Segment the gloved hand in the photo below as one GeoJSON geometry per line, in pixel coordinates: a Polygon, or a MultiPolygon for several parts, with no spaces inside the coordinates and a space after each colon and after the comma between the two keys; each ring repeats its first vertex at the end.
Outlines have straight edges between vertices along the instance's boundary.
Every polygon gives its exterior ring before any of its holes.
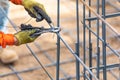
{"type": "Polygon", "coordinates": [[[18,32],[13,35],[17,38],[17,42],[16,45],[19,45],[32,42],[39,36],[33,37],[29,36],[33,34],[37,31],[35,30],[24,30],[19,32],[18,32]]]}
{"type": "Polygon", "coordinates": [[[22,4],[30,16],[36,18],[36,21],[41,21],[45,18],[43,16],[39,14],[40,15],[38,19],[38,12],[35,10],[34,9],[35,5],[36,6],[42,10],[43,10],[43,11],[47,16],[47,14],[43,5],[39,3],[34,0],[22,0],[22,4]]]}

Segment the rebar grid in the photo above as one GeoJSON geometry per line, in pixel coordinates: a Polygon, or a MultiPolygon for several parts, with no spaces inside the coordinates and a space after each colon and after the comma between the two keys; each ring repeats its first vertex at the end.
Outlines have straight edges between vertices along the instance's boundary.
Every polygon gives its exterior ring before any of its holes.
{"type": "MultiPolygon", "coordinates": [[[[111,0],[107,1],[103,0],[97,0],[96,3],[96,12],[92,7],[91,3],[95,2],[91,0],[76,0],[76,16],[75,14],[76,22],[76,30],[74,28],[74,32],[76,31],[76,33],[75,43],[71,44],[75,46],[75,49],[74,49],[69,45],[67,41],[65,41],[63,37],[62,38],[61,33],[56,33],[57,37],[57,47],[53,50],[56,50],[56,60],[54,60],[50,54],[46,49],[45,51],[41,48],[45,46],[40,46],[38,43],[34,42],[34,44],[47,58],[51,63],[46,65],[43,65],[38,56],[31,47],[27,44],[26,46],[31,53],[30,55],[34,57],[37,62],[38,62],[40,66],[37,66],[32,68],[28,68],[21,70],[16,70],[12,64],[8,65],[12,72],[4,73],[5,74],[0,74],[0,77],[5,77],[11,75],[17,75],[15,76],[19,79],[17,80],[24,80],[20,73],[22,73],[34,71],[42,69],[46,74],[49,79],[54,80],[78,80],[87,80],[85,79],[92,80],[97,80],[101,79],[104,80],[108,80],[108,75],[107,77],[108,72],[116,79],[114,80],[119,80],[120,78],[120,61],[117,63],[111,64],[107,64],[107,58],[112,55],[113,56],[117,57],[118,60],[120,60],[120,52],[119,48],[118,50],[111,47],[107,41],[107,39],[109,39],[106,34],[107,30],[112,32],[112,38],[116,38],[116,37],[120,36],[116,29],[107,22],[106,19],[109,18],[118,17],[120,14],[118,9],[112,5],[110,4],[111,2],[111,0]],[[76,65],[76,70],[74,74],[72,76],[67,73],[61,66],[65,64],[72,63],[73,61],[76,65]],[[64,61],[60,61],[61,58],[60,57],[62,48],[60,48],[64,45],[60,45],[63,44],[65,45],[63,47],[70,51],[66,53],[70,54],[69,53],[73,55],[75,59],[71,59],[64,61]],[[119,12],[115,12],[107,15],[105,5],[106,7],[106,3],[110,3],[109,4],[109,5],[114,7],[119,12]],[[56,79],[52,76],[47,69],[49,67],[56,67],[56,75],[55,73],[56,79]],[[83,4],[83,17],[80,16],[81,13],[79,13],[80,8],[79,5],[82,4],[83,4]],[[91,23],[95,21],[96,21],[96,25],[94,28],[96,28],[96,31],[93,30],[93,23],[91,23]],[[116,75],[116,72],[115,74],[114,70],[118,70],[119,75],[116,75]],[[60,76],[60,72],[65,76],[61,77],[60,76]],[[96,40],[91,37],[95,36],[96,38],[96,40]],[[81,28],[80,23],[80,22],[83,24],[81,28]],[[94,51],[94,46],[96,49],[96,51],[94,51]],[[107,52],[107,47],[110,50],[108,51],[107,52]],[[100,33],[100,30],[102,30],[102,33],[100,33]],[[87,12],[88,10],[88,15],[86,14],[87,12]],[[82,40],[81,36],[82,38],[83,36],[83,42],[82,40]],[[92,62],[96,60],[96,62],[92,62]],[[100,76],[102,73],[102,77],[100,76]],[[100,15],[101,13],[102,15],[102,16],[100,15]],[[88,39],[86,38],[89,37],[88,39]],[[101,12],[100,10],[101,8],[101,12]],[[94,13],[94,17],[93,15],[94,13]]],[[[59,16],[61,15],[60,13],[61,3],[59,3],[63,1],[58,0],[57,1],[57,27],[59,27],[63,24],[60,24],[61,17],[59,16]]],[[[18,28],[17,27],[6,15],[1,7],[0,8],[8,19],[11,24],[16,31],[17,31],[18,28]]],[[[70,33],[73,33],[69,31],[69,35],[72,36],[70,33]]],[[[69,2],[69,0],[68,1],[64,1],[65,2],[69,2]]],[[[120,39],[118,38],[117,38],[118,40],[120,39]]]]}

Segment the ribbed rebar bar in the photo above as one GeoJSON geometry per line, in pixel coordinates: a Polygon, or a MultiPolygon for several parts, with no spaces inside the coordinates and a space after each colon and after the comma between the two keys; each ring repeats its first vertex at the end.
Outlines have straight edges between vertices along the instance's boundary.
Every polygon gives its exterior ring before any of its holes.
{"type": "MultiPolygon", "coordinates": [[[[86,12],[86,8],[84,4],[83,7],[83,56],[84,54],[83,59],[84,64],[86,64],[86,29],[85,24],[86,12]]],[[[84,76],[84,80],[86,79],[85,75],[86,71],[85,67],[83,72],[84,76]]],[[[85,1],[87,0],[83,0],[85,1]]]]}
{"type": "Polygon", "coordinates": [[[68,42],[64,42],[66,41],[59,35],[61,34],[57,34],[60,38],[61,40],[71,53],[71,54],[75,55],[74,56],[82,65],[92,76],[95,80],[99,80],[97,78],[90,70],[84,63],[75,53],[67,43],[68,42]]]}
{"type": "MultiPolygon", "coordinates": [[[[105,43],[105,44],[116,56],[120,57],[120,54],[113,49],[108,43],[105,43]]],[[[99,38],[100,41],[104,42],[104,40],[100,37],[93,31],[86,25],[84,26],[91,31],[97,38],[99,38]]],[[[82,20],[81,23],[83,23],[82,20]]]]}
{"type": "MultiPolygon", "coordinates": [[[[102,51],[103,55],[102,59],[103,57],[102,62],[103,66],[104,64],[103,73],[103,80],[107,80],[107,76],[106,67],[107,62],[106,64],[106,25],[103,21],[102,23],[102,38],[104,41],[102,44],[102,51]]],[[[103,17],[101,17],[105,20],[106,11],[105,8],[106,10],[105,5],[105,0],[102,0],[102,13],[103,17]]]]}
{"type": "MultiPolygon", "coordinates": [[[[53,78],[48,72],[45,68],[47,67],[56,66],[56,80],[69,80],[73,79],[80,80],[82,76],[84,79],[85,80],[92,80],[92,79],[96,80],[100,79],[100,75],[101,71],[102,73],[103,80],[107,80],[107,71],[111,73],[109,74],[112,74],[114,78],[119,80],[120,78],[120,60],[119,63],[111,64],[107,65],[107,60],[106,58],[110,56],[112,53],[112,55],[114,54],[120,59],[119,49],[118,51],[113,49],[107,42],[108,37],[106,36],[106,32],[107,28],[111,29],[115,34],[116,36],[120,36],[120,35],[115,28],[108,23],[105,19],[107,18],[118,17],[120,14],[120,12],[118,12],[110,14],[106,14],[106,7],[105,9],[106,4],[106,0],[102,0],[102,11],[102,15],[100,15],[100,2],[101,0],[97,0],[96,11],[91,8],[91,6],[92,0],[80,0],[83,5],[83,20],[79,19],[79,0],[75,0],[76,2],[76,36],[75,51],[73,51],[73,50],[63,38],[60,34],[61,33],[56,33],[57,37],[57,48],[56,46],[57,52],[56,61],[53,60],[49,54],[50,53],[43,52],[44,55],[50,60],[51,64],[48,64],[43,66],[38,57],[29,46],[27,43],[26,46],[28,48],[32,55],[37,61],[40,65],[41,66],[26,69],[19,71],[15,70],[13,66],[10,65],[9,68],[13,71],[8,73],[2,74],[0,74],[0,77],[2,77],[15,74],[19,80],[23,80],[21,76],[18,74],[22,73],[39,69],[43,69],[50,79],[53,80],[53,78]],[[76,59],[77,60],[69,60],[65,62],[60,62],[60,56],[61,52],[60,50],[61,48],[60,41],[63,43],[70,52],[76,59]],[[72,76],[67,75],[63,68],[60,68],[60,65],[65,64],[70,62],[74,62],[76,65],[76,74],[72,76]],[[80,41],[80,34],[82,30],[82,29],[78,28],[80,27],[79,24],[80,20],[83,25],[83,43],[81,39],[81,43],[80,41]],[[96,44],[95,42],[96,48],[96,52],[93,51],[93,45],[94,45],[92,41],[95,41],[92,37],[93,35],[96,37],[96,44]],[[96,33],[95,31],[91,29],[92,25],[92,21],[93,21],[96,20],[96,33]],[[79,50],[81,49],[80,46],[81,46],[80,43],[84,44],[83,45],[83,56],[80,56],[80,54],[79,50]],[[100,19],[102,22],[102,37],[100,37],[100,19]],[[119,76],[118,76],[112,71],[115,69],[116,69],[119,68],[119,76]],[[96,58],[96,66],[93,66],[93,65],[92,61],[95,60],[96,58]],[[60,78],[60,70],[64,76],[65,77],[60,78]],[[86,16],[87,11],[87,7],[89,9],[88,18],[86,16]],[[106,48],[110,48],[110,52],[107,52],[106,48]],[[82,71],[80,67],[83,66],[83,71],[84,72],[80,73],[82,71]],[[102,42],[103,46],[100,46],[100,41],[102,42]],[[88,42],[87,39],[87,34],[89,35],[88,42]],[[92,17],[92,12],[95,16],[96,17],[92,17]],[[88,21],[89,23],[87,24],[86,22],[88,21]],[[88,62],[88,67],[87,64],[87,60],[88,62]],[[102,64],[99,62],[102,61],[102,64]],[[89,32],[87,33],[87,29],[89,32]],[[88,4],[86,3],[87,1],[88,3],[88,4]],[[89,48],[86,47],[89,46],[89,48]],[[102,53],[101,51],[102,48],[102,53]],[[102,55],[102,59],[101,57],[102,55]],[[95,73],[94,71],[95,69],[95,73]],[[90,52],[87,52],[88,51],[90,52]]],[[[61,8],[60,4],[60,0],[57,0],[57,27],[60,27],[60,8],[61,8]]],[[[15,24],[10,20],[4,12],[0,5],[0,9],[7,18],[16,31],[18,31],[19,27],[18,29],[15,24]]],[[[111,5],[111,1],[109,4],[114,7],[113,4],[111,5]]],[[[50,27],[53,25],[49,24],[50,27]]],[[[66,53],[65,55],[67,55],[66,53]]],[[[108,1],[107,2],[108,4],[108,1]]],[[[119,8],[118,9],[119,11],[119,8]]]]}
{"type": "MultiPolygon", "coordinates": [[[[99,72],[100,60],[100,51],[99,38],[97,36],[97,77],[99,80],[99,72]]],[[[97,34],[99,37],[100,29],[100,22],[98,18],[97,20],[97,34]]],[[[100,0],[97,0],[97,4],[96,2],[97,6],[96,5],[97,9],[97,14],[101,13],[100,12],[100,8],[99,10],[100,6],[100,0]]]]}
{"type": "MultiPolygon", "coordinates": [[[[60,39],[57,35],[57,58],[56,71],[56,80],[59,80],[59,76],[60,64],[59,65],[60,61],[60,39]]],[[[57,27],[60,27],[60,0],[57,0],[57,27]]],[[[58,33],[59,35],[59,32],[58,33]]]]}
{"type": "Polygon", "coordinates": [[[80,0],[90,11],[91,9],[91,12],[95,14],[102,22],[105,22],[103,23],[107,25],[107,27],[109,27],[118,37],[119,35],[119,34],[117,30],[115,29],[106,21],[98,14],[90,7],[85,3],[87,2],[85,2],[81,0],[80,0]]]}
{"type": "MultiPolygon", "coordinates": [[[[92,67],[92,60],[93,62],[92,57],[92,41],[91,36],[92,38],[91,33],[91,31],[89,31],[88,35],[89,33],[89,67],[92,67]]],[[[91,21],[89,19],[89,23],[88,24],[90,29],[91,27],[91,21]]],[[[89,6],[91,6],[91,2],[93,1],[89,0],[89,4],[88,2],[89,6]]],[[[91,11],[89,9],[89,17],[91,17],[91,11]]],[[[90,80],[92,80],[92,76],[90,74],[90,80]]],[[[92,72],[92,69],[91,70],[92,72]]]]}
{"type": "MultiPolygon", "coordinates": [[[[80,56],[80,49],[79,51],[80,47],[79,45],[80,43],[80,39],[79,38],[80,34],[79,29],[79,2],[80,1],[76,0],[76,32],[77,30],[76,34],[77,32],[76,38],[77,36],[76,40],[77,40],[75,45],[76,49],[76,54],[79,58],[80,56]]],[[[80,80],[80,75],[79,77],[80,73],[80,65],[78,60],[76,60],[76,80],[80,80]]]]}
{"type": "Polygon", "coordinates": [[[17,76],[19,80],[23,80],[23,79],[19,74],[19,72],[18,74],[12,65],[9,65],[9,68],[15,73],[13,74],[17,74],[15,75],[17,76]]]}
{"type": "MultiPolygon", "coordinates": [[[[115,12],[117,13],[106,14],[105,17],[106,18],[111,18],[120,16],[120,12],[115,12]]],[[[90,17],[86,18],[86,20],[95,20],[99,18],[97,17],[90,17]]],[[[96,5],[98,6],[97,10],[99,10],[100,6],[99,8],[99,3],[96,5]]],[[[99,14],[98,11],[97,13],[99,14]]],[[[101,16],[103,17],[102,14],[101,16]]]]}

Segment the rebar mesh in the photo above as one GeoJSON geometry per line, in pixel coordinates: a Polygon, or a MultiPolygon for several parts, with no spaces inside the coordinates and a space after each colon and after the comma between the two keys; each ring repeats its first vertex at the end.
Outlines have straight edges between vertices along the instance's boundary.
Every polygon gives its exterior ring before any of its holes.
{"type": "MultiPolygon", "coordinates": [[[[120,6],[119,0],[60,0],[53,1],[49,1],[44,3],[49,4],[51,4],[50,7],[53,3],[56,10],[53,11],[55,15],[50,14],[52,17],[53,21],[57,27],[61,27],[62,29],[63,30],[59,33],[53,34],[46,34],[42,36],[34,42],[33,43],[19,46],[15,47],[14,45],[12,48],[17,49],[18,55],[19,53],[20,58],[18,61],[13,64],[5,65],[1,63],[0,64],[0,80],[8,80],[6,79],[13,80],[60,80],[87,80],[85,79],[92,80],[120,80],[120,48],[119,44],[120,40],[120,31],[119,33],[120,28],[118,26],[120,25],[119,20],[120,10],[119,6],[120,6]],[[52,39],[51,36],[55,36],[52,39]]],[[[13,27],[15,31],[19,31],[19,27],[14,24],[18,23],[5,16],[8,18],[9,22],[13,27]]],[[[44,20],[40,25],[44,25],[49,27],[49,24],[48,26],[44,20]]],[[[29,24],[35,25],[39,25],[34,22],[34,24],[33,24],[32,20],[29,24]]],[[[4,15],[6,15],[1,7],[0,8],[4,15]]]]}

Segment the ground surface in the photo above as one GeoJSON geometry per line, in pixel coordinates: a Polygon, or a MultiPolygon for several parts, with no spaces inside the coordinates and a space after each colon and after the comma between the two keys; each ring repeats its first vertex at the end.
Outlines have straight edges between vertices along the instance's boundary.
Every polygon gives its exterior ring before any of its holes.
{"type": "MultiPolygon", "coordinates": [[[[17,46],[7,47],[15,50],[18,54],[20,59],[13,64],[7,65],[0,63],[0,74],[6,75],[2,77],[0,77],[0,80],[18,80],[21,78],[24,80],[51,80],[43,70],[40,65],[37,61],[33,56],[29,50],[26,46],[27,45],[23,45],[15,47],[17,46]],[[19,74],[14,74],[15,72],[16,70],[18,73],[19,74]],[[8,77],[7,75],[8,72],[8,77]]],[[[56,69],[55,62],[57,58],[56,51],[56,42],[57,40],[56,35],[48,33],[49,34],[44,34],[41,36],[33,43],[28,44],[29,46],[32,50],[37,56],[38,57],[40,62],[45,66],[47,70],[54,79],[55,79],[56,75],[56,69]]],[[[65,0],[62,0],[61,3],[61,19],[60,25],[62,29],[61,34],[64,39],[70,46],[73,50],[75,50],[76,36],[75,29],[76,31],[75,7],[76,7],[74,2],[73,1],[69,1],[69,6],[65,0]]],[[[44,21],[38,23],[37,24],[33,18],[32,20],[28,14],[27,14],[22,6],[18,6],[11,4],[9,17],[18,27],[21,23],[30,24],[31,24],[35,26],[40,26],[49,27],[47,23],[44,21]]],[[[62,78],[72,76],[74,77],[75,75],[75,59],[73,56],[63,44],[62,42],[61,44],[61,52],[60,61],[63,62],[60,67],[61,67],[60,74],[60,78],[62,78]]],[[[57,14],[56,0],[51,1],[49,0],[38,0],[45,5],[46,10],[51,17],[53,21],[55,26],[57,25],[57,14]]],[[[107,34],[108,32],[107,39],[108,43],[111,45],[114,50],[119,50],[120,46],[120,41],[117,39],[119,38],[113,37],[114,35],[115,34],[108,29],[107,34]]],[[[107,20],[120,34],[120,17],[117,17],[108,19],[107,20]]],[[[119,62],[119,58],[114,55],[109,55],[107,58],[107,64],[114,64],[119,62]]],[[[10,23],[8,23],[9,33],[15,33],[16,31],[12,28],[10,23]]],[[[108,8],[107,13],[118,12],[118,11],[113,8],[108,8]]],[[[112,77],[109,70],[108,75],[108,80],[116,80],[113,76],[112,77]]],[[[118,69],[116,70],[113,71],[113,72],[118,74],[119,73],[118,69]]],[[[95,59],[93,60],[94,64],[95,66],[96,64],[95,59]]],[[[93,42],[95,41],[95,37],[93,37],[93,42]]],[[[80,13],[83,13],[82,12],[82,10],[80,9],[80,13]]],[[[78,5],[80,6],[80,8],[82,8],[82,5],[78,5]]],[[[82,49],[81,51],[81,57],[82,55],[82,49]]],[[[80,18],[81,17],[83,16],[80,14],[80,18]]],[[[111,50],[107,49],[108,52],[111,50]]],[[[116,5],[119,6],[119,3],[116,5]]],[[[82,25],[81,22],[80,25],[82,25]]],[[[82,33],[81,36],[82,38],[82,33]]],[[[83,68],[82,66],[81,69],[83,68]]]]}

